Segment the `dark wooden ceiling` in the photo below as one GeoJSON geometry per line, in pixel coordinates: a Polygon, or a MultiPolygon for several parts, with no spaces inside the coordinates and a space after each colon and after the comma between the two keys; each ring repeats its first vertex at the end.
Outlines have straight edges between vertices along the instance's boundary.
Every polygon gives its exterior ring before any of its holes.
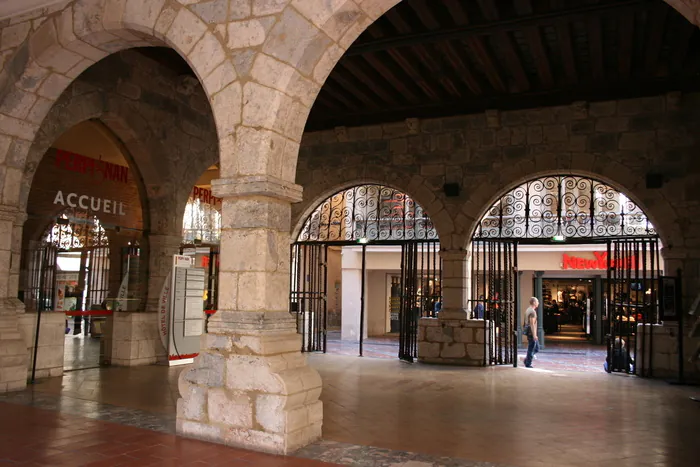
{"type": "Polygon", "coordinates": [[[320,93],[307,123],[307,130],[395,121],[416,117],[431,117],[480,112],[489,109],[513,109],[565,104],[579,100],[589,101],[650,95],[671,91],[700,90],[700,32],[672,8],[661,0],[404,0],[378,20],[360,36],[334,69],[320,93]]]}

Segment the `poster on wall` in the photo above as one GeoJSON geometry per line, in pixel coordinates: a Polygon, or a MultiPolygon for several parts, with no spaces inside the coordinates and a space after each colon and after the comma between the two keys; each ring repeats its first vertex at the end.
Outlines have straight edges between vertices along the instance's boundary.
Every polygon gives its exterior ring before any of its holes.
{"type": "Polygon", "coordinates": [[[676,304],[677,284],[677,278],[670,276],[662,276],[660,279],[660,310],[661,314],[660,319],[663,321],[674,321],[678,320],[678,316],[676,304]]]}
{"type": "Polygon", "coordinates": [[[68,273],[58,272],[56,278],[56,285],[54,301],[54,311],[66,311],[75,310],[77,305],[77,297],[67,297],[67,295],[72,295],[75,291],[78,285],[79,277],[79,273],[68,273]]]}

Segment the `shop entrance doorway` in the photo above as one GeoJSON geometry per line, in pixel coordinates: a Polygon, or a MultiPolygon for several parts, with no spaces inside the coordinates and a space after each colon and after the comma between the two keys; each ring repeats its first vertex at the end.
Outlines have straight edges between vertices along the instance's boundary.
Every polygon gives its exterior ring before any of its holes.
{"type": "MultiPolygon", "coordinates": [[[[491,332],[492,338],[487,340],[486,355],[500,354],[499,347],[508,339],[489,330],[508,331],[508,319],[513,318],[515,324],[512,334],[521,354],[528,339],[521,334],[530,296],[539,300],[537,333],[542,356],[552,353],[573,354],[576,345],[595,354],[583,352],[597,371],[619,372],[648,376],[654,372],[648,355],[653,345],[652,327],[660,323],[658,286],[663,267],[660,261],[660,243],[654,228],[641,208],[623,194],[601,181],[574,175],[557,175],[533,179],[509,191],[492,206],[481,219],[473,236],[470,303],[473,319],[484,319],[485,332],[491,332]],[[516,291],[512,311],[489,312],[488,308],[509,310],[507,281],[512,279],[516,291]],[[516,259],[509,264],[501,253],[509,242],[516,245],[516,259]]],[[[510,364],[508,358],[487,359],[486,364],[510,364]]],[[[517,367],[516,358],[511,362],[517,367]]]]}
{"type": "Polygon", "coordinates": [[[65,315],[64,371],[99,367],[101,349],[100,344],[107,316],[110,312],[107,301],[110,285],[110,249],[107,235],[98,218],[83,211],[72,209],[61,214],[44,234],[36,246],[27,256],[29,263],[28,283],[25,289],[25,304],[29,310],[37,310],[37,321],[33,359],[33,367],[38,357],[37,349],[40,337],[42,314],[48,313],[65,315]]]}
{"type": "Polygon", "coordinates": [[[290,312],[296,316],[298,331],[302,336],[302,351],[307,352],[333,352],[385,357],[389,354],[411,363],[417,358],[418,318],[435,316],[441,308],[441,263],[437,233],[427,213],[408,195],[390,187],[379,185],[361,185],[340,191],[324,201],[307,218],[296,241],[291,247],[290,312]]]}

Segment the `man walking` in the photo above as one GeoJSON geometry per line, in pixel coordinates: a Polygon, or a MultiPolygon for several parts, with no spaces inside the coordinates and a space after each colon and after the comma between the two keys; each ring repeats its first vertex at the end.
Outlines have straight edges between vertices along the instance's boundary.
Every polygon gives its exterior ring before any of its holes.
{"type": "Polygon", "coordinates": [[[536,311],[539,305],[539,300],[535,297],[531,297],[529,301],[529,306],[526,311],[526,316],[524,328],[524,333],[528,338],[528,345],[527,354],[524,363],[527,368],[532,368],[532,361],[534,356],[539,350],[537,330],[538,330],[537,317],[537,313],[536,311]]]}

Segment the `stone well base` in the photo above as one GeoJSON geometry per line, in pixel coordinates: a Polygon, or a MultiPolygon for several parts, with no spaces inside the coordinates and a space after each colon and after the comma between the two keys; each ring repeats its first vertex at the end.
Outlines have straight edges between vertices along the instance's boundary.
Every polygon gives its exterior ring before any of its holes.
{"type": "Polygon", "coordinates": [[[487,322],[487,333],[484,329],[484,320],[423,318],[419,321],[418,334],[418,362],[428,363],[467,366],[484,366],[484,350],[490,324],[487,322]]]}
{"type": "Polygon", "coordinates": [[[0,304],[0,393],[26,389],[28,357],[27,347],[20,331],[18,309],[23,309],[23,305],[17,299],[5,299],[0,304]]]}
{"type": "MultiPolygon", "coordinates": [[[[641,374],[642,364],[648,371],[651,363],[652,378],[676,378],[678,374],[679,364],[678,351],[678,322],[667,322],[662,325],[656,325],[646,324],[637,326],[637,346],[636,353],[637,357],[636,364],[636,374],[641,374]],[[645,329],[645,352],[642,354],[642,329],[645,329]],[[653,341],[650,345],[650,337],[653,332],[653,341]],[[651,351],[653,356],[650,361],[649,357],[651,351]]],[[[700,363],[689,361],[700,343],[700,338],[688,338],[687,329],[684,338],[684,376],[689,381],[700,381],[700,363]]]]}
{"type": "Polygon", "coordinates": [[[102,339],[103,351],[102,363],[118,366],[134,366],[155,364],[160,359],[164,359],[166,353],[161,342],[158,330],[158,314],[146,312],[115,312],[108,318],[102,339]]]}
{"type": "MultiPolygon", "coordinates": [[[[63,312],[42,312],[41,317],[38,347],[35,377],[40,378],[54,377],[63,375],[64,361],[65,329],[66,317],[63,312]]],[[[28,312],[19,315],[19,328],[26,346],[28,354],[28,364],[27,375],[31,376],[33,360],[33,353],[36,335],[36,325],[38,313],[34,312],[28,312]]]]}

